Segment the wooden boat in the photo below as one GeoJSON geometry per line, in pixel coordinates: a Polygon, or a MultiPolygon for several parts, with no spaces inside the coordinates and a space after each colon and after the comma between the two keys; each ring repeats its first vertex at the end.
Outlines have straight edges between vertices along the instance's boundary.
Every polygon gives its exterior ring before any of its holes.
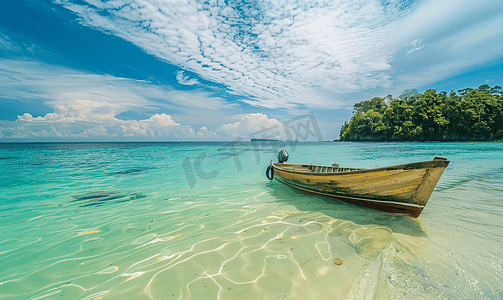
{"type": "Polygon", "coordinates": [[[446,158],[436,157],[431,161],[418,162],[381,168],[367,169],[347,168],[339,167],[336,163],[330,166],[301,164],[275,163],[271,162],[267,172],[267,177],[299,189],[331,197],[387,212],[406,214],[415,218],[420,215],[444,170],[449,163],[446,158]]]}

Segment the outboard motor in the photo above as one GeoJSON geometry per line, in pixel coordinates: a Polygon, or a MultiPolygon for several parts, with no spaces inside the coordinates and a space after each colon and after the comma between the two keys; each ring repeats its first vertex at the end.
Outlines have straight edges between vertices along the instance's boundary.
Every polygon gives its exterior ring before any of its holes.
{"type": "Polygon", "coordinates": [[[289,155],[286,150],[281,150],[278,154],[278,162],[281,163],[287,162],[289,155]]]}
{"type": "MultiPolygon", "coordinates": [[[[283,163],[287,161],[289,156],[289,155],[286,150],[281,150],[278,154],[278,161],[279,163],[283,163]]],[[[266,172],[266,176],[269,180],[273,180],[274,176],[274,170],[271,164],[267,168],[266,172]]]]}

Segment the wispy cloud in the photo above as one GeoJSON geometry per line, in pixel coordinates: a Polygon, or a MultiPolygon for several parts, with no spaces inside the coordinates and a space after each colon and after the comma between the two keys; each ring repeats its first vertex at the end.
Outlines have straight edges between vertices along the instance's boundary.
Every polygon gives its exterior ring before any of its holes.
{"type": "MultiPolygon", "coordinates": [[[[176,73],[178,83],[185,86],[181,90],[149,82],[104,75],[97,75],[32,61],[47,56],[62,58],[66,53],[39,54],[43,40],[33,40],[11,30],[0,33],[0,101],[18,101],[26,107],[38,101],[54,110],[50,113],[36,110],[36,105],[21,112],[17,120],[0,124],[0,139],[18,136],[85,137],[150,137],[226,139],[238,136],[245,137],[265,126],[279,122],[274,117],[313,110],[324,113],[328,120],[334,108],[341,111],[359,101],[378,95],[399,95],[404,89],[427,85],[468,71],[503,57],[503,17],[503,2],[495,0],[479,3],[468,0],[427,0],[409,1],[405,0],[275,1],[245,1],[73,0],[49,0],[73,12],[81,24],[127,40],[148,54],[157,57],[159,62],[174,65],[183,70],[176,73]],[[9,60],[4,57],[18,58],[22,60],[9,60]]],[[[126,74],[109,70],[113,74],[126,74]]]]}
{"type": "Polygon", "coordinates": [[[406,56],[407,55],[413,54],[412,53],[422,49],[425,47],[425,44],[424,44],[422,39],[417,39],[408,44],[408,46],[412,47],[406,52],[406,56]]]}
{"type": "Polygon", "coordinates": [[[390,34],[389,24],[404,14],[402,1],[389,1],[385,4],[377,1],[347,1],[306,3],[289,1],[248,3],[215,1],[203,2],[193,1],[189,2],[127,1],[118,0],[105,2],[92,0],[83,5],[81,1],[57,0],[55,2],[78,14],[81,23],[118,36],[132,42],[151,54],[194,72],[205,79],[226,85],[232,93],[243,97],[244,101],[252,105],[270,108],[292,108],[306,104],[317,107],[334,107],[332,92],[350,92],[388,84],[390,64],[394,50],[389,48],[385,37],[390,34]]]}
{"type": "Polygon", "coordinates": [[[84,99],[96,101],[104,101],[110,103],[115,113],[118,114],[130,110],[140,109],[144,111],[164,109],[185,117],[192,117],[208,116],[218,118],[237,111],[238,105],[234,103],[230,103],[222,98],[204,90],[193,90],[189,91],[176,90],[169,86],[156,85],[146,81],[117,77],[109,75],[95,75],[66,68],[33,61],[4,59],[0,59],[0,88],[3,92],[3,96],[15,100],[38,99],[51,105],[64,104],[84,99]]]}
{"type": "Polygon", "coordinates": [[[1,138],[6,139],[69,138],[115,138],[150,137],[156,139],[217,139],[218,135],[203,125],[199,131],[192,129],[193,123],[187,123],[191,117],[205,121],[201,116],[220,117],[234,110],[234,106],[222,99],[205,92],[191,91],[190,93],[154,85],[148,82],[105,75],[93,75],[64,68],[30,61],[20,61],[0,59],[0,97],[21,101],[30,98],[53,107],[53,112],[38,116],[34,116],[32,111],[27,111],[18,116],[16,121],[0,121],[1,138]],[[136,109],[155,112],[144,119],[122,120],[117,115],[136,109]],[[176,121],[174,115],[180,116],[186,122],[176,121]]]}
{"type": "MultiPolygon", "coordinates": [[[[478,39],[470,29],[473,24],[482,26],[486,30],[493,25],[484,23],[482,16],[498,18],[502,11],[501,1],[493,1],[488,4],[476,4],[472,1],[436,1],[424,0],[411,3],[402,0],[380,1],[353,0],[308,2],[283,0],[279,1],[141,1],[129,0],[97,1],[53,0],[77,14],[81,23],[132,42],[146,52],[197,74],[203,79],[225,85],[231,94],[240,96],[242,101],[255,106],[292,109],[308,106],[312,108],[335,108],[345,105],[334,100],[334,94],[341,95],[371,89],[402,85],[392,66],[398,65],[413,75],[414,67],[406,68],[401,64],[407,60],[412,67],[419,63],[433,67],[437,62],[426,62],[412,53],[424,48],[426,39],[432,51],[443,51],[435,47],[441,36],[465,34],[464,39],[471,41],[468,51],[482,45],[487,47],[489,42],[478,39]],[[409,60],[399,58],[404,52],[409,60]],[[469,26],[460,24],[467,21],[471,22],[469,26]]],[[[455,69],[443,70],[438,75],[444,77],[485,60],[494,59],[494,56],[485,55],[477,60],[470,60],[468,56],[455,69]]],[[[181,84],[196,84],[195,79],[187,79],[181,72],[177,78],[181,84]]],[[[500,18],[496,25],[502,25],[500,18]]]]}
{"type": "Polygon", "coordinates": [[[179,84],[186,85],[196,85],[201,83],[196,79],[194,78],[191,79],[189,76],[185,76],[183,71],[178,71],[176,77],[177,80],[179,84]]]}
{"type": "Polygon", "coordinates": [[[410,52],[414,55],[396,56],[392,66],[405,70],[394,77],[399,92],[405,88],[418,87],[434,83],[463,73],[503,57],[503,30],[503,19],[501,15],[503,11],[503,1],[490,1],[482,4],[466,0],[458,1],[429,1],[419,2],[409,16],[398,22],[404,33],[398,33],[403,36],[407,34],[411,39],[406,46],[407,51],[416,48],[421,48],[420,51],[410,52]],[[428,22],[424,21],[427,16],[428,22]],[[423,42],[427,40],[427,45],[423,42]]]}
{"type": "Polygon", "coordinates": [[[22,51],[22,48],[15,42],[6,35],[1,32],[3,31],[0,31],[0,50],[2,50],[8,52],[18,52],[22,51]]]}
{"type": "Polygon", "coordinates": [[[5,33],[0,26],[0,55],[9,57],[16,56],[35,57],[44,54],[55,55],[49,51],[44,50],[36,44],[20,35],[11,32],[5,33]]]}

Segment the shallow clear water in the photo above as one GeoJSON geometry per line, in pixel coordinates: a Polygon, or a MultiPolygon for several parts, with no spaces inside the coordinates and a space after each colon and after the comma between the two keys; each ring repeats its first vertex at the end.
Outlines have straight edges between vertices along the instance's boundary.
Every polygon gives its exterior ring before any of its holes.
{"type": "Polygon", "coordinates": [[[112,143],[95,144],[0,144],[0,298],[17,299],[406,299],[503,299],[503,143],[306,143],[278,145],[256,149],[249,142],[230,146],[225,143],[112,143]],[[321,196],[304,193],[265,178],[265,169],[281,147],[290,153],[289,162],[330,164],[337,163],[344,167],[380,167],[416,161],[430,160],[435,156],[445,156],[451,161],[420,217],[416,219],[376,211],[321,196]],[[343,260],[341,265],[334,264],[335,257],[343,260]]]}

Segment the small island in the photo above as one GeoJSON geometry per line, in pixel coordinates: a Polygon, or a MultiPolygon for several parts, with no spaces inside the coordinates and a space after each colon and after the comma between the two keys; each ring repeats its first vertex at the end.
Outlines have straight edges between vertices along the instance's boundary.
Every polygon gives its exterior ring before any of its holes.
{"type": "Polygon", "coordinates": [[[444,91],[438,92],[432,89],[426,91],[422,94],[414,90],[406,90],[397,99],[390,95],[383,98],[377,97],[354,104],[353,116],[342,127],[340,133],[340,141],[468,141],[503,140],[503,99],[501,86],[490,86],[485,84],[476,89],[468,88],[448,93],[444,91]]]}
{"type": "Polygon", "coordinates": [[[272,141],[276,142],[280,140],[278,139],[272,139],[258,138],[254,138],[250,140],[252,141],[250,142],[255,142],[259,141],[261,142],[268,141],[272,141]]]}

